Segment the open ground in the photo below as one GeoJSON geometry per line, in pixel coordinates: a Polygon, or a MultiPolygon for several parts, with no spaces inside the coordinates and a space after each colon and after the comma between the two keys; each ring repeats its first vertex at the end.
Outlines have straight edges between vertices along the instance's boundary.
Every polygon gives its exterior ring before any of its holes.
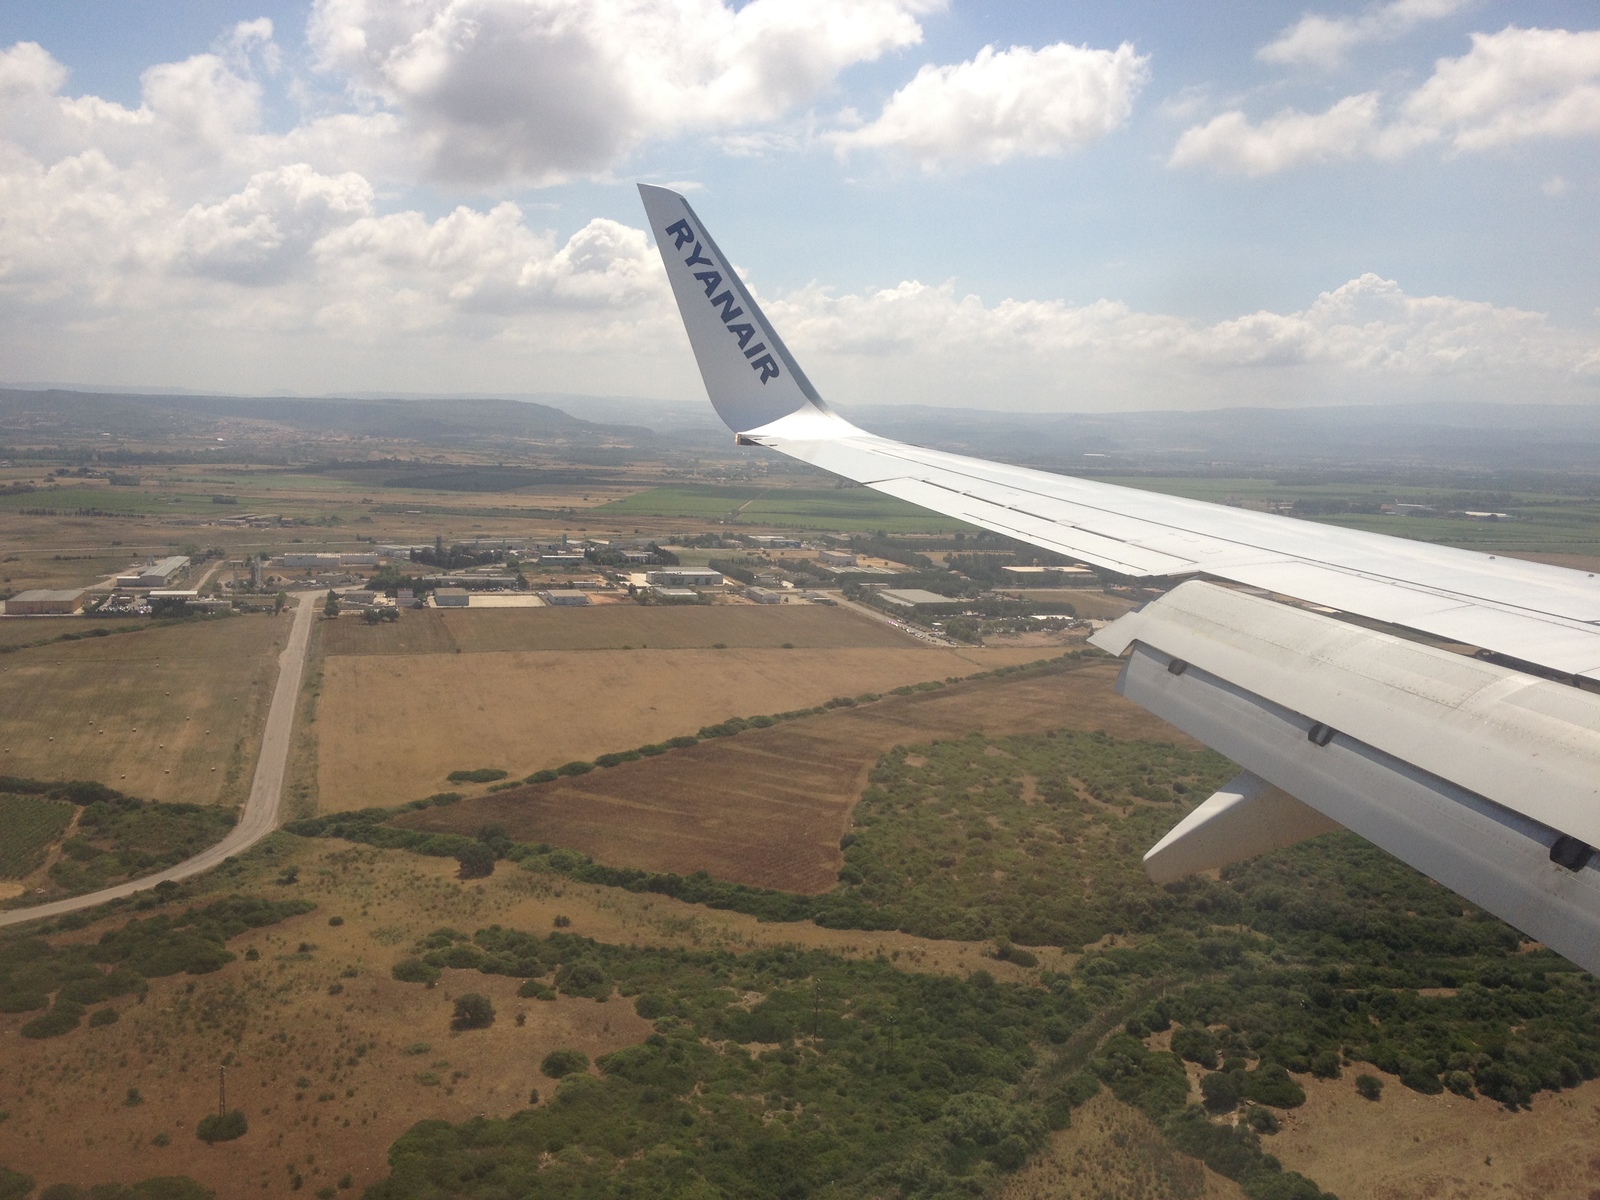
{"type": "MultiPolygon", "coordinates": [[[[163,801],[234,805],[242,802],[247,792],[279,654],[288,635],[290,618],[256,615],[150,628],[20,649],[0,659],[0,773],[40,779],[82,779],[99,781],[131,795],[163,801]]],[[[50,622],[51,631],[84,630],[78,623],[50,622]]]]}
{"type": "Polygon", "coordinates": [[[395,626],[368,627],[344,620],[327,629],[316,733],[318,807],[325,812],[396,803],[445,789],[450,771],[492,766],[518,775],[670,738],[728,718],[813,706],[826,701],[1040,658],[1039,649],[933,648],[845,608],[738,606],[651,608],[618,605],[582,610],[540,609],[408,615],[395,626]],[[380,649],[385,646],[425,645],[432,653],[338,653],[343,648],[380,649]]]}
{"type": "Polygon", "coordinates": [[[513,839],[575,848],[608,865],[682,874],[704,869],[714,877],[755,886],[813,894],[833,888],[842,862],[840,839],[849,827],[851,810],[877,757],[896,744],[960,736],[974,729],[992,735],[1040,732],[1064,726],[1187,743],[1185,736],[1115,694],[1116,663],[1092,661],[1062,671],[1025,677],[976,680],[804,718],[554,783],[537,784],[408,814],[397,822],[408,827],[471,834],[488,822],[502,824],[513,839]]]}

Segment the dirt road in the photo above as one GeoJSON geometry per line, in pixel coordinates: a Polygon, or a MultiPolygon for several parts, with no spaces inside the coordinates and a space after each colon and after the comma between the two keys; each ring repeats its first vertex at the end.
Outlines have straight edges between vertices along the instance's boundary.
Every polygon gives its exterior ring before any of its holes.
{"type": "Polygon", "coordinates": [[[251,789],[238,825],[222,840],[198,854],[166,870],[96,892],[32,907],[0,913],[0,927],[88,908],[153,887],[166,880],[180,880],[203,872],[260,841],[276,827],[298,693],[320,592],[301,594],[288,641],[279,658],[279,672],[269,709],[251,789]]]}

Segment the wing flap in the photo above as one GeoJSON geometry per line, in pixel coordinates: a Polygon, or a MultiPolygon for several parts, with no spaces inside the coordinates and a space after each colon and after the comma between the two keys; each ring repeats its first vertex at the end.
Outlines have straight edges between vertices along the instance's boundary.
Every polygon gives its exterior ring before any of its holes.
{"type": "Polygon", "coordinates": [[[1137,641],[1195,667],[1562,833],[1600,844],[1600,695],[1206,583],[1185,583],[1094,635],[1095,645],[1118,654],[1137,641]]]}

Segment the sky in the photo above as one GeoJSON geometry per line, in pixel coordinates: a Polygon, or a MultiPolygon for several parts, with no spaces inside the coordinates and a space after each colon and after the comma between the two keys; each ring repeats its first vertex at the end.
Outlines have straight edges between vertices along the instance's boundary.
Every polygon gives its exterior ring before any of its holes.
{"type": "Polygon", "coordinates": [[[1600,403],[1600,10],[1590,3],[1388,0],[1371,3],[965,3],[960,0],[328,0],[0,0],[0,380],[267,394],[559,392],[700,401],[704,394],[634,187],[641,180],[683,189],[824,396],[841,405],[893,403],[1052,412],[1413,402],[1600,403]]]}

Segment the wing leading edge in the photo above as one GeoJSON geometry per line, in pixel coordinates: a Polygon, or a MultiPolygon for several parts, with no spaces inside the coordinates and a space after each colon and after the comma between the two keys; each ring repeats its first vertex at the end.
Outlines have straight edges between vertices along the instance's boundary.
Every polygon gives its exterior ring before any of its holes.
{"type": "MultiPolygon", "coordinates": [[[[1600,839],[1600,700],[1580,689],[1430,648],[1403,679],[1367,668],[1426,648],[1378,633],[1363,641],[1348,623],[1200,582],[1182,586],[1138,613],[1103,631],[1096,641],[1119,653],[1133,651],[1118,688],[1255,773],[1164,841],[1152,865],[1202,861],[1208,846],[1259,844],[1203,832],[1207,819],[1236,823],[1270,811],[1273,830],[1322,830],[1330,819],[1350,827],[1600,974],[1600,864],[1588,849],[1600,839]],[[1394,710],[1404,712],[1411,738],[1343,736],[1310,774],[1230,739],[1192,702],[1201,679],[1250,699],[1234,716],[1247,723],[1270,711],[1293,727],[1338,730],[1328,699],[1357,677],[1366,681],[1360,705],[1339,707],[1337,721],[1381,732],[1394,710]],[[1406,821],[1379,820],[1312,781],[1342,780],[1346,791],[1419,788],[1406,821]],[[1148,661],[1186,662],[1215,659],[1188,679],[1183,704],[1146,682],[1148,661]],[[1278,642],[1241,639],[1234,625],[1291,612],[1278,642]],[[1553,800],[1544,779],[1558,745],[1573,785],[1553,800]],[[1260,785],[1265,780],[1316,811],[1300,820],[1260,785]],[[1475,747],[1476,774],[1440,746],[1475,747]],[[1433,707],[1407,707],[1417,688],[1432,689],[1433,707]],[[1535,745],[1517,739],[1531,720],[1546,740],[1535,745]],[[1308,645],[1340,647],[1336,663],[1305,650],[1308,645]],[[1263,663],[1282,667],[1262,691],[1263,663]],[[1491,671],[1462,679],[1461,667],[1491,671]],[[1235,612],[1236,602],[1265,606],[1235,612]]],[[[740,443],[764,445],[901,499],[1064,555],[1126,579],[1174,584],[1186,579],[1225,581],[1458,643],[1577,682],[1600,683],[1600,582],[1594,574],[1205,503],[910,446],[862,431],[826,406],[683,196],[642,185],[641,194],[711,400],[740,443]]],[[[1373,801],[1380,812],[1403,804],[1373,801]]]]}

